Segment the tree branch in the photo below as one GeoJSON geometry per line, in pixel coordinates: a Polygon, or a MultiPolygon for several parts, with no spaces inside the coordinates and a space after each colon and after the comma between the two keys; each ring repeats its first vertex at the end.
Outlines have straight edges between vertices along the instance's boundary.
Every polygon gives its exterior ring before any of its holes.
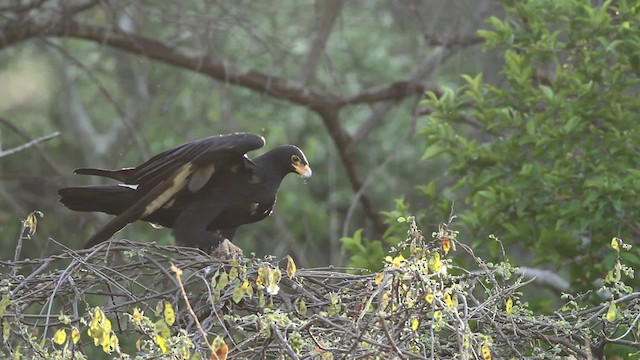
{"type": "Polygon", "coordinates": [[[299,79],[300,82],[304,87],[312,77],[330,36],[333,25],[339,14],[345,1],[343,0],[321,0],[316,3],[320,6],[324,7],[324,15],[321,20],[317,36],[314,41],[312,46],[302,67],[299,79]]]}
{"type": "Polygon", "coordinates": [[[0,150],[0,158],[11,155],[18,152],[34,146],[39,143],[52,139],[60,135],[60,132],[54,132],[54,133],[44,136],[37,138],[19,146],[5,150],[4,151],[0,150]]]}
{"type": "MultiPolygon", "coordinates": [[[[383,101],[398,101],[408,96],[425,93],[425,86],[413,81],[400,81],[367,90],[361,93],[348,97],[340,97],[333,94],[315,91],[296,82],[230,64],[207,55],[172,46],[156,40],[117,29],[81,22],[70,17],[59,14],[35,19],[29,18],[0,28],[0,49],[39,36],[54,36],[87,40],[106,45],[155,60],[201,73],[226,83],[240,86],[300,105],[307,107],[319,114],[338,149],[341,160],[353,189],[358,192],[364,184],[357,171],[349,146],[352,139],[340,123],[339,112],[341,107],[361,103],[373,103],[383,101]]],[[[385,231],[386,227],[374,208],[368,196],[364,193],[359,197],[366,216],[372,221],[375,232],[380,235],[385,231]]]]}
{"type": "Polygon", "coordinates": [[[349,151],[349,145],[351,142],[351,138],[340,124],[338,109],[325,108],[317,110],[322,119],[325,126],[328,130],[335,144],[342,163],[355,193],[359,195],[359,199],[366,217],[372,222],[373,228],[377,236],[381,236],[385,232],[387,228],[382,219],[374,208],[370,199],[363,189],[364,183],[358,173],[351,151],[349,151]]]}

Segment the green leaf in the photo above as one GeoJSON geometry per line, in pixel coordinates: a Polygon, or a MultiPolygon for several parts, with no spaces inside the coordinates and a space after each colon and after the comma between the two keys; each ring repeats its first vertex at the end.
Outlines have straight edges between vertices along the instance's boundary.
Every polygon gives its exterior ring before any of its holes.
{"type": "Polygon", "coordinates": [[[434,144],[434,145],[429,146],[424,153],[422,157],[423,160],[426,159],[432,158],[448,150],[447,148],[443,146],[438,144],[434,144]]]}

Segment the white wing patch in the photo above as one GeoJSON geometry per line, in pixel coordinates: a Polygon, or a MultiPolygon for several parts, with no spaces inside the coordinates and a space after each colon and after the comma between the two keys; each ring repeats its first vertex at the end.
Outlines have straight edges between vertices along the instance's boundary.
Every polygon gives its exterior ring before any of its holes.
{"type": "Polygon", "coordinates": [[[195,192],[199,190],[206,185],[215,171],[215,167],[214,164],[210,164],[195,171],[190,177],[188,185],[188,190],[191,192],[195,192]]]}
{"type": "Polygon", "coordinates": [[[137,189],[139,185],[137,184],[118,184],[118,186],[120,186],[128,188],[135,190],[137,189]]]}
{"type": "MultiPolygon", "coordinates": [[[[163,206],[166,203],[176,194],[183,189],[188,177],[195,172],[191,163],[188,163],[173,174],[171,178],[160,184],[155,187],[152,192],[162,186],[168,185],[162,192],[145,207],[141,217],[145,217],[152,213],[163,206]]],[[[145,195],[149,197],[149,194],[145,195]]]]}

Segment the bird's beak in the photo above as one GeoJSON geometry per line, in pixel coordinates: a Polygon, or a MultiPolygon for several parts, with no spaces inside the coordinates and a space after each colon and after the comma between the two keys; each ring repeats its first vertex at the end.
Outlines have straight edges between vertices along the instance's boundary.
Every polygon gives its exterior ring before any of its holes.
{"type": "Polygon", "coordinates": [[[297,173],[301,176],[303,180],[307,180],[312,176],[312,172],[311,168],[307,165],[305,165],[300,163],[296,163],[292,165],[297,173]]]}

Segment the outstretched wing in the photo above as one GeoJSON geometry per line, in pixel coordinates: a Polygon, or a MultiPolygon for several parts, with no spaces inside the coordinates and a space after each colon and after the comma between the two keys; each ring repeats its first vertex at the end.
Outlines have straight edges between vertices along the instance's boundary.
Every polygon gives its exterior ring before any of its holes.
{"type": "Polygon", "coordinates": [[[236,133],[225,135],[217,135],[190,142],[165,151],[154,156],[144,163],[134,168],[127,168],[116,170],[85,168],[76,169],[73,173],[83,175],[92,175],[112,178],[131,185],[137,185],[143,188],[151,189],[186,164],[191,162],[197,169],[202,169],[212,165],[219,165],[236,163],[241,165],[244,155],[248,152],[263,147],[265,143],[264,137],[254,134],[236,133]]]}
{"type": "Polygon", "coordinates": [[[119,170],[81,169],[76,170],[76,174],[82,174],[104,176],[116,179],[131,185],[138,185],[137,190],[142,194],[141,198],[98,231],[88,242],[86,247],[92,246],[108,239],[129,223],[148,216],[160,208],[177,194],[184,190],[195,192],[203,187],[220,166],[244,165],[246,152],[263,147],[265,142],[261,136],[250,134],[239,133],[235,134],[214,136],[191,142],[163,152],[153,157],[138,167],[119,170]]]}

